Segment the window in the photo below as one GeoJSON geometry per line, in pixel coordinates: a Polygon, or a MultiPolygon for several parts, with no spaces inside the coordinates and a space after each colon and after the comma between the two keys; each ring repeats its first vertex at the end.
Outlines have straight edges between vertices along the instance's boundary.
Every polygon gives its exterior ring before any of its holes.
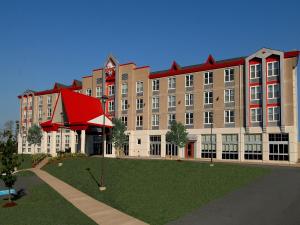
{"type": "Polygon", "coordinates": [[[137,83],[136,81],[136,93],[143,93],[143,82],[142,81],[138,81],[137,83]]]}
{"type": "Polygon", "coordinates": [[[234,123],[235,121],[235,115],[234,110],[226,110],[224,111],[225,123],[234,123]]]}
{"type": "Polygon", "coordinates": [[[86,95],[88,96],[92,96],[92,91],[89,87],[89,89],[86,89],[86,95]]]}
{"type": "Polygon", "coordinates": [[[168,79],[168,89],[175,89],[176,87],[176,78],[175,77],[171,77],[169,78],[168,79]]]}
{"type": "Polygon", "coordinates": [[[28,103],[29,107],[32,107],[32,98],[30,96],[28,99],[28,103]]]}
{"type": "Polygon", "coordinates": [[[152,116],[152,126],[159,126],[159,115],[155,114],[153,115],[152,116]]]}
{"type": "Polygon", "coordinates": [[[176,114],[168,114],[168,126],[171,126],[172,122],[175,121],[176,121],[176,114]]]}
{"type": "Polygon", "coordinates": [[[289,159],[289,135],[285,133],[279,133],[275,134],[269,134],[269,160],[273,160],[288,161],[289,159]]]}
{"type": "Polygon", "coordinates": [[[272,107],[268,108],[268,119],[270,122],[275,121],[279,121],[280,119],[280,107],[272,107]]]}
{"type": "Polygon", "coordinates": [[[121,120],[124,124],[127,128],[128,123],[127,120],[127,116],[123,116],[122,115],[121,120]]]}
{"type": "Polygon", "coordinates": [[[256,64],[254,65],[250,65],[250,78],[253,79],[260,78],[261,76],[261,64],[256,64]]]}
{"type": "Polygon", "coordinates": [[[271,99],[276,99],[280,97],[280,88],[279,84],[272,84],[268,85],[268,98],[271,99]]]}
{"type": "Polygon", "coordinates": [[[215,134],[209,135],[211,134],[204,134],[206,135],[201,135],[201,157],[204,158],[211,158],[212,155],[212,158],[216,158],[216,136],[215,134]]]}
{"type": "Polygon", "coordinates": [[[51,118],[52,114],[52,109],[51,108],[47,108],[47,117],[50,118],[51,118]]]}
{"type": "Polygon", "coordinates": [[[160,156],[161,152],[161,136],[157,135],[150,135],[150,152],[149,152],[151,156],[160,156]]]}
{"type": "Polygon", "coordinates": [[[47,99],[47,104],[50,105],[52,104],[52,96],[48,96],[47,99]]]}
{"type": "Polygon", "coordinates": [[[152,100],[152,109],[158,109],[159,107],[159,97],[153,97],[152,100]]]}
{"type": "Polygon", "coordinates": [[[246,135],[245,133],[245,149],[244,158],[248,160],[262,160],[262,138],[261,134],[250,134],[246,135]]]}
{"type": "Polygon", "coordinates": [[[204,75],[204,83],[205,85],[212,84],[213,84],[213,72],[205,72],[204,75]]]}
{"type": "Polygon", "coordinates": [[[65,135],[65,148],[69,148],[70,144],[70,136],[69,135],[65,135]]]}
{"type": "Polygon", "coordinates": [[[153,80],[152,81],[152,90],[155,91],[159,91],[159,80],[157,79],[153,80]]]}
{"type": "Polygon", "coordinates": [[[50,148],[51,140],[51,136],[49,133],[47,136],[47,153],[50,153],[50,148]]]}
{"type": "Polygon", "coordinates": [[[225,90],[224,91],[224,97],[225,103],[235,102],[234,101],[234,89],[227,89],[225,90]]]}
{"type": "Polygon", "coordinates": [[[193,102],[194,102],[193,98],[193,94],[186,94],[185,97],[185,105],[188,106],[193,106],[193,102]]]}
{"type": "Polygon", "coordinates": [[[186,125],[193,125],[194,118],[193,117],[193,113],[191,112],[187,113],[186,112],[185,117],[186,125]]]}
{"type": "Polygon", "coordinates": [[[56,135],[56,152],[60,151],[60,135],[56,135]]]}
{"type": "Polygon", "coordinates": [[[143,125],[143,116],[140,115],[136,117],[136,127],[142,127],[143,125]]]}
{"type": "Polygon", "coordinates": [[[169,95],[168,98],[168,106],[169,108],[176,107],[176,96],[173,95],[169,95]]]}
{"type": "Polygon", "coordinates": [[[251,100],[260,100],[261,98],[261,86],[252,86],[251,89],[251,100]]]}
{"type": "Polygon", "coordinates": [[[114,101],[109,101],[108,104],[108,111],[110,112],[114,111],[115,106],[114,101]]]}
{"type": "Polygon", "coordinates": [[[100,87],[96,87],[96,97],[99,98],[102,96],[102,88],[100,87]]]}
{"type": "Polygon", "coordinates": [[[185,86],[188,87],[193,87],[193,80],[194,76],[192,75],[186,75],[185,78],[185,86]]]}
{"type": "Polygon", "coordinates": [[[137,99],[136,104],[137,102],[136,107],[136,109],[139,110],[143,109],[143,105],[144,105],[143,99],[137,99]]]}
{"type": "Polygon", "coordinates": [[[109,85],[108,88],[108,94],[109,96],[113,96],[115,93],[115,86],[113,85],[109,85]]]}
{"type": "Polygon", "coordinates": [[[42,119],[42,108],[39,108],[38,111],[38,118],[39,120],[42,119]]]}
{"type": "Polygon", "coordinates": [[[167,142],[166,145],[166,155],[169,156],[177,156],[178,154],[178,146],[174,144],[167,142]]]}
{"type": "Polygon", "coordinates": [[[126,99],[122,99],[122,110],[128,110],[128,100],[126,99]]]}
{"type": "Polygon", "coordinates": [[[266,65],[268,65],[268,77],[273,76],[278,76],[279,74],[279,62],[277,61],[273,62],[270,62],[266,65]]]}
{"type": "Polygon", "coordinates": [[[222,135],[222,159],[238,159],[238,135],[236,134],[225,134],[227,135],[222,135]]]}
{"type": "Polygon", "coordinates": [[[229,69],[225,69],[224,74],[224,80],[225,82],[229,82],[234,81],[234,69],[230,68],[229,69]]]}
{"type": "Polygon", "coordinates": [[[207,92],[204,92],[204,104],[213,104],[213,92],[211,91],[207,92]]]}
{"type": "Polygon", "coordinates": [[[122,86],[122,94],[124,94],[124,95],[128,93],[128,84],[127,83],[123,83],[122,86]]]}
{"type": "Polygon", "coordinates": [[[43,105],[43,98],[44,97],[40,96],[38,98],[38,105],[41,106],[43,105]]]}
{"type": "Polygon", "coordinates": [[[139,138],[138,137],[137,142],[140,146],[141,144],[141,139],[139,138]]]}
{"type": "Polygon", "coordinates": [[[260,122],[262,118],[260,117],[262,117],[261,113],[262,115],[262,111],[261,108],[252,108],[251,111],[251,121],[254,122],[260,122]]]}
{"type": "Polygon", "coordinates": [[[209,111],[210,112],[204,112],[204,124],[212,124],[213,120],[213,112],[209,111]]]}

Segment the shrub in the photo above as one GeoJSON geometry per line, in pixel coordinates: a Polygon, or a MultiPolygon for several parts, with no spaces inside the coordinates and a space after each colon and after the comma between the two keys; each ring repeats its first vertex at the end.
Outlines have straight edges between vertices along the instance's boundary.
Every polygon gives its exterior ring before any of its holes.
{"type": "Polygon", "coordinates": [[[31,156],[31,160],[33,168],[35,166],[45,158],[49,155],[42,153],[37,153],[39,154],[35,154],[31,156]]]}

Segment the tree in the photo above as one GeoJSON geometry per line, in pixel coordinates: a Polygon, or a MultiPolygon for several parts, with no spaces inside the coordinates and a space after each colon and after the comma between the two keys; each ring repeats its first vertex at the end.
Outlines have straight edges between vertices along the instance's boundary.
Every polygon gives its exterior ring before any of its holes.
{"type": "Polygon", "coordinates": [[[3,150],[8,139],[10,136],[13,145],[14,147],[14,152],[17,152],[17,137],[15,127],[16,127],[14,121],[10,121],[12,120],[5,122],[3,129],[0,132],[0,152],[3,152],[3,150]]]}
{"type": "Polygon", "coordinates": [[[113,118],[113,122],[114,126],[112,130],[112,141],[117,152],[117,156],[120,156],[122,152],[124,155],[123,148],[126,143],[128,139],[127,135],[125,134],[126,128],[125,124],[124,124],[120,118],[113,118]]]}
{"type": "Polygon", "coordinates": [[[29,128],[28,133],[27,140],[30,145],[34,145],[34,155],[35,153],[35,147],[36,145],[41,143],[42,133],[41,128],[37,125],[35,124],[29,128]]]}
{"type": "Polygon", "coordinates": [[[171,129],[166,134],[166,141],[176,145],[180,148],[183,148],[186,144],[188,141],[187,134],[188,136],[188,134],[185,127],[182,123],[175,121],[173,121],[171,125],[171,129]]]}
{"type": "Polygon", "coordinates": [[[2,164],[0,170],[0,179],[4,181],[5,186],[9,189],[9,204],[11,204],[12,203],[11,198],[10,191],[12,188],[17,179],[17,178],[13,173],[15,169],[15,168],[19,166],[18,158],[17,154],[14,154],[14,147],[15,149],[13,138],[11,134],[5,144],[1,159],[2,164]]]}

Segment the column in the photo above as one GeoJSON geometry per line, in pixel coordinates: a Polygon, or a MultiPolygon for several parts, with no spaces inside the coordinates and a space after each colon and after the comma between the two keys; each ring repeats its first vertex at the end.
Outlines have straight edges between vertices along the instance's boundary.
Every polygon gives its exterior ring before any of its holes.
{"type": "Polygon", "coordinates": [[[76,140],[75,131],[71,130],[70,131],[70,141],[71,153],[76,153],[76,140]]]}
{"type": "Polygon", "coordinates": [[[43,136],[41,142],[41,152],[47,154],[47,132],[43,131],[43,136]]]}
{"type": "Polygon", "coordinates": [[[79,151],[83,154],[85,154],[85,147],[86,135],[86,131],[85,130],[81,130],[81,151],[79,151]]]}
{"type": "Polygon", "coordinates": [[[184,157],[184,153],[185,147],[177,149],[179,150],[179,158],[183,159],[184,157]]]}
{"type": "Polygon", "coordinates": [[[166,135],[164,134],[162,135],[161,136],[161,157],[164,158],[166,157],[166,135]]]}
{"type": "Polygon", "coordinates": [[[216,134],[216,159],[221,160],[222,160],[222,134],[216,134]]]}
{"type": "Polygon", "coordinates": [[[56,156],[57,155],[56,150],[56,137],[57,133],[56,131],[52,131],[51,134],[51,140],[50,149],[50,153],[52,156],[56,156]]]}
{"type": "Polygon", "coordinates": [[[201,147],[202,143],[200,142],[202,142],[201,135],[197,135],[196,148],[196,153],[195,158],[201,158],[201,147]]]}
{"type": "Polygon", "coordinates": [[[18,154],[21,154],[22,152],[22,138],[20,134],[18,134],[18,154]]]}
{"type": "Polygon", "coordinates": [[[268,144],[269,146],[268,137],[268,133],[262,133],[262,143],[263,147],[262,145],[263,151],[263,161],[269,161],[269,148],[268,144]]]}
{"type": "Polygon", "coordinates": [[[238,135],[239,139],[239,151],[240,149],[239,153],[240,153],[239,157],[240,161],[244,161],[244,157],[245,145],[244,138],[244,134],[241,133],[238,135]]]}

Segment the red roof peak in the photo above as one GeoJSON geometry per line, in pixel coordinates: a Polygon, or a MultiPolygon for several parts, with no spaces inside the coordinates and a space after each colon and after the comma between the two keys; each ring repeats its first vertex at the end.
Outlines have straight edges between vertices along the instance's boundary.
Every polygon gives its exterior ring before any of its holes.
{"type": "Polygon", "coordinates": [[[170,70],[179,70],[180,69],[180,65],[174,60],[171,66],[170,70]]]}
{"type": "Polygon", "coordinates": [[[215,60],[211,54],[210,54],[207,59],[206,62],[206,64],[215,64],[215,60]]]}

